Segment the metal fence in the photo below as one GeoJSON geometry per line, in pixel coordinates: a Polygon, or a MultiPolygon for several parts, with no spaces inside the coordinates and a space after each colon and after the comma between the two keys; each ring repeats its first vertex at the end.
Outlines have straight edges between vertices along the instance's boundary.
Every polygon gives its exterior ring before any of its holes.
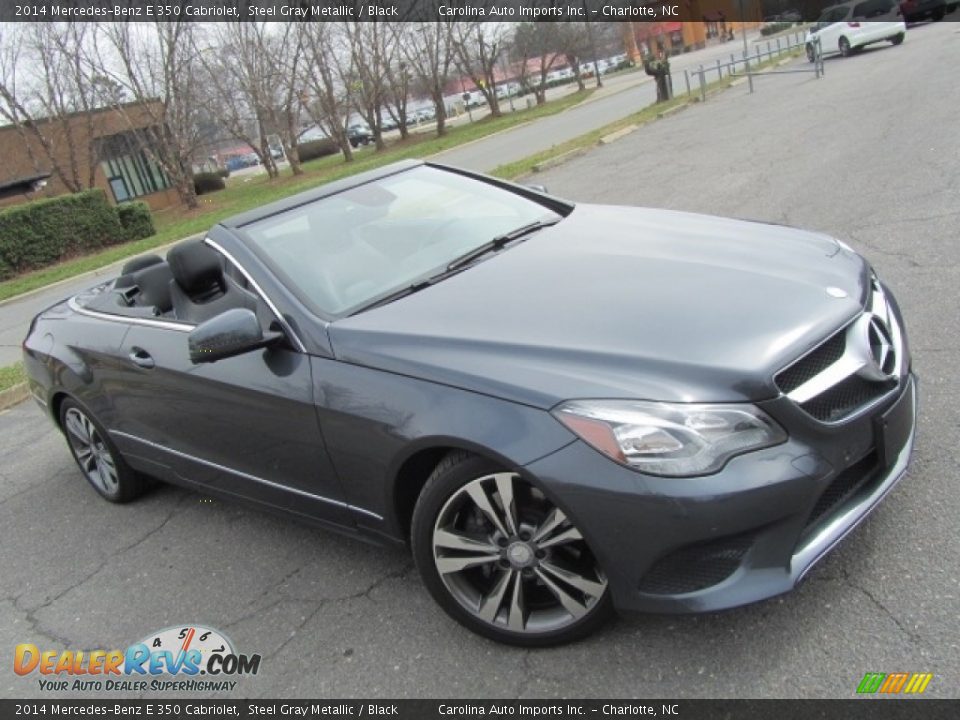
{"type": "Polygon", "coordinates": [[[754,52],[731,53],[729,61],[724,61],[718,58],[715,64],[701,65],[695,70],[684,69],[685,88],[688,97],[697,91],[702,102],[706,99],[707,89],[710,84],[724,79],[746,77],[749,83],[750,92],[753,92],[753,78],[755,74],[753,68],[802,48],[809,58],[812,52],[812,62],[808,67],[780,70],[763,70],[762,74],[778,74],[811,73],[818,79],[823,77],[823,59],[819,38],[814,39],[808,51],[805,31],[799,31],[755,44],[754,52]]]}

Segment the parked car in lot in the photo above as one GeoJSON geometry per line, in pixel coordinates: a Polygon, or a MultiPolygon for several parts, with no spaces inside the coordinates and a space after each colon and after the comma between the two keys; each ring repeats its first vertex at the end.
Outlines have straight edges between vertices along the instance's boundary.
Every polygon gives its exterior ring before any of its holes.
{"type": "Polygon", "coordinates": [[[912,23],[920,21],[928,18],[937,21],[942,20],[945,16],[949,8],[947,0],[902,0],[899,4],[900,11],[905,22],[912,23]]]}
{"type": "Polygon", "coordinates": [[[373,136],[369,127],[364,123],[356,123],[348,126],[346,130],[348,140],[353,148],[357,148],[361,145],[366,145],[373,141],[373,136]]]}
{"type": "MultiPolygon", "coordinates": [[[[409,545],[427,589],[448,614],[474,631],[503,642],[539,646],[571,640],[594,630],[612,611],[701,612],[741,605],[789,591],[888,494],[906,471],[914,441],[915,387],[903,317],[893,295],[862,256],[829,236],[773,225],[651,209],[576,204],[491,177],[428,163],[404,162],[342,180],[225,220],[204,237],[128,263],[120,276],[53,306],[33,319],[22,349],[31,393],[63,434],[85,480],[108,502],[129,502],[148,489],[148,476],[379,542],[409,545]]],[[[107,544],[120,514],[99,531],[107,544]]]]}
{"type": "Polygon", "coordinates": [[[836,5],[824,9],[818,21],[809,29],[805,43],[807,57],[812,62],[815,58],[815,46],[818,41],[824,55],[838,53],[847,58],[867,45],[887,41],[899,46],[905,38],[906,27],[895,0],[853,0],[855,1],[836,5]]]}
{"type": "Polygon", "coordinates": [[[256,153],[245,153],[228,157],[225,161],[225,167],[232,172],[238,170],[259,165],[260,161],[256,153]]]}

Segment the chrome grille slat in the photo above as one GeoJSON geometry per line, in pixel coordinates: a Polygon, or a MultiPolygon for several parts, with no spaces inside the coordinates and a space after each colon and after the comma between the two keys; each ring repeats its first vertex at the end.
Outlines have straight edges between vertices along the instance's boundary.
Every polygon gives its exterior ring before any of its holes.
{"type": "Polygon", "coordinates": [[[903,372],[903,339],[901,329],[879,282],[872,277],[868,308],[845,327],[776,375],[774,379],[779,390],[811,416],[824,423],[842,422],[858,414],[880,400],[898,386],[903,372]],[[888,357],[887,364],[882,368],[878,366],[878,358],[888,357]],[[893,368],[889,364],[889,355],[892,351],[893,368]],[[891,341],[876,339],[888,335],[891,341]],[[877,332],[878,322],[882,332],[877,332]]]}

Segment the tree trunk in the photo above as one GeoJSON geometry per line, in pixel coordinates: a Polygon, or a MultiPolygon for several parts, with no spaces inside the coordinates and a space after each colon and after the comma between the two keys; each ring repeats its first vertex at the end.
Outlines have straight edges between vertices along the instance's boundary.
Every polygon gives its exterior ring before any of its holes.
{"type": "Polygon", "coordinates": [[[447,131],[446,128],[446,109],[444,105],[442,94],[437,94],[435,93],[433,97],[436,115],[436,133],[438,137],[445,135],[447,131]]]}
{"type": "Polygon", "coordinates": [[[183,173],[176,185],[176,189],[181,202],[189,209],[197,209],[198,203],[195,189],[192,174],[188,173],[183,173]]]}
{"type": "Polygon", "coordinates": [[[353,150],[346,132],[341,129],[335,133],[335,140],[339,147],[344,157],[344,162],[348,163],[354,161],[353,150]]]}
{"type": "Polygon", "coordinates": [[[298,151],[295,145],[289,145],[291,146],[284,145],[284,151],[290,166],[293,175],[295,176],[303,174],[302,164],[301,164],[298,151]]]}

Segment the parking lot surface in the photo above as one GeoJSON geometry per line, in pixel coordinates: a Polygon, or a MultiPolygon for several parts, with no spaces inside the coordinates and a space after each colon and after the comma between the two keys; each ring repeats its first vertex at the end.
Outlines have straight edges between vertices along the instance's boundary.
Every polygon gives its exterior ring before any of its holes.
{"type": "MultiPolygon", "coordinates": [[[[49,649],[123,648],[162,627],[197,622],[221,629],[241,652],[264,655],[259,674],[241,679],[230,697],[851,697],[865,672],[933,672],[926,696],[960,696],[960,406],[957,360],[960,317],[960,145],[957,134],[958,95],[940,70],[960,66],[960,27],[944,23],[911,28],[902,47],[878,46],[850,59],[827,60],[825,79],[793,74],[758,78],[754,95],[742,85],[537,177],[558,195],[582,201],[648,205],[782,222],[829,232],[864,252],[897,294],[905,314],[921,388],[920,439],[911,472],[875,513],[792,594],[741,609],[700,616],[648,616],[620,619],[588,640],[562,648],[527,651],[496,645],[464,631],[432,604],[405,552],[377,548],[163,485],[132,506],[110,506],[86,487],[58,432],[31,402],[0,414],[0,571],[0,647],[9,659],[16,643],[32,642],[49,649]]],[[[41,696],[35,678],[17,678],[8,666],[0,676],[0,696],[41,696]]]]}

